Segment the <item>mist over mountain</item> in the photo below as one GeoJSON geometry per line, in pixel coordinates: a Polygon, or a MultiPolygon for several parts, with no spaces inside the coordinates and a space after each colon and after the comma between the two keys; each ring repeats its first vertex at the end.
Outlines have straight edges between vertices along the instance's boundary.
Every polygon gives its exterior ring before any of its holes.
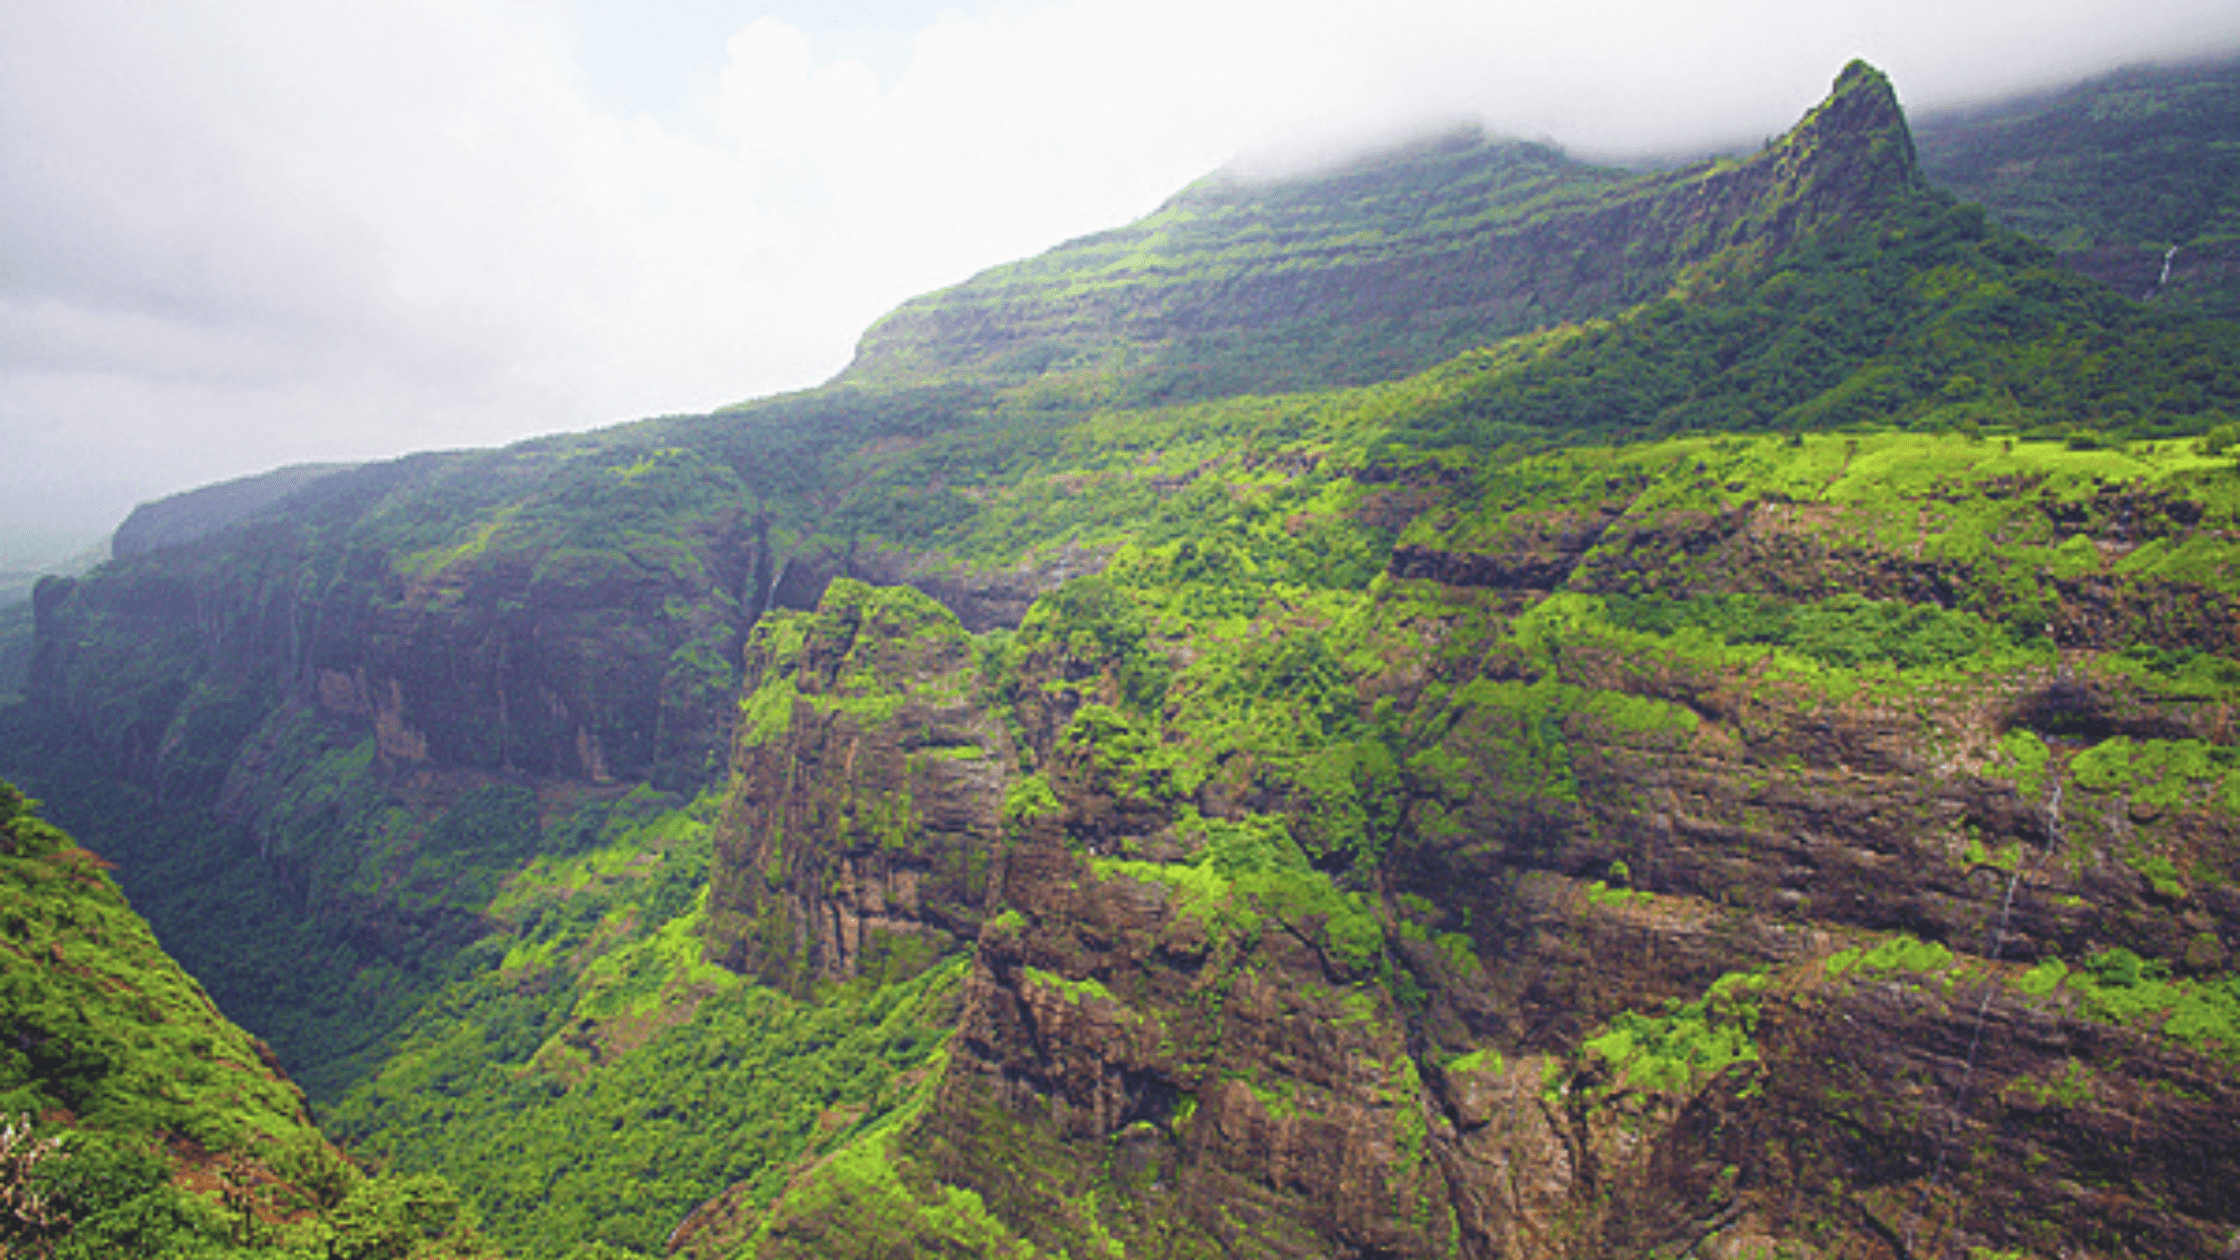
{"type": "Polygon", "coordinates": [[[2240,113],[2240,64],[2228,59],[2183,66],[2133,68],[2053,92],[1931,117],[1919,128],[1925,172],[1958,195],[1990,206],[2003,222],[2057,249],[2066,264],[2140,300],[2185,307],[2229,318],[2240,315],[2235,240],[2240,238],[2240,201],[2235,200],[2235,161],[2228,138],[2240,113]]]}
{"type": "Polygon", "coordinates": [[[1038,0],[1025,4],[778,5],[729,0],[647,10],[603,0],[472,0],[427,13],[383,0],[342,0],[316,7],[233,0],[154,12],[124,0],[14,6],[0,51],[0,152],[11,172],[0,220],[16,261],[0,304],[9,387],[0,393],[0,432],[23,483],[0,507],[0,552],[45,565],[106,535],[138,502],[291,463],[390,459],[416,450],[484,446],[813,386],[845,366],[858,333],[904,300],[1086,232],[1127,224],[1233,154],[1381,148],[1438,119],[1480,119],[1492,134],[1551,142],[1596,163],[1756,144],[1786,129],[1844,60],[1861,55],[1895,74],[1915,112],[2056,85],[2111,66],[2240,48],[2240,17],[2200,0],[1809,4],[1800,12],[1749,0],[1676,7],[1634,0],[1557,7],[1447,0],[1295,7],[1279,22],[1254,0],[1038,0]]]}
{"type": "Polygon", "coordinates": [[[1068,242],[903,303],[864,332],[850,365],[819,389],[501,447],[293,468],[145,504],[117,531],[113,559],[33,591],[21,699],[0,707],[0,770],[103,859],[70,843],[8,790],[0,1109],[55,1146],[7,1184],[56,1187],[41,1220],[59,1255],[2220,1256],[2240,1228],[2226,1136],[2240,1125],[2240,328],[2220,261],[2239,182],[2219,154],[2240,140],[2230,62],[2124,72],[2042,95],[1911,120],[1879,70],[1854,60],[1790,129],[1751,151],[1645,173],[1466,128],[1276,178],[1217,172],[1125,227],[1068,242]],[[65,1013],[104,964],[90,951],[139,937],[98,871],[114,878],[194,981],[133,956],[175,998],[124,1015],[65,1013]],[[252,1032],[301,1091],[319,1127],[199,1083],[247,1073],[238,1097],[287,1100],[252,1032]],[[133,1163],[132,1194],[69,1197],[101,1159],[133,1163]]]}

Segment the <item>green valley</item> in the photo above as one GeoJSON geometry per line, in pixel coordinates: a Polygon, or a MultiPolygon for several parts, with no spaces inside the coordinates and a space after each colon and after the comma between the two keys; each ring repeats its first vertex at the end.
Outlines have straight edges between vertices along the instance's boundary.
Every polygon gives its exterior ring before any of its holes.
{"type": "Polygon", "coordinates": [[[2207,249],[2240,183],[2192,165],[2195,213],[2176,228],[2125,201],[2112,145],[2229,146],[2228,67],[2138,74],[1922,126],[1922,149],[1884,76],[1855,61],[1793,130],[1756,152],[1643,175],[1465,131],[1273,182],[1210,175],[1145,219],[909,302],[867,331],[853,367],[821,389],[506,447],[284,472],[142,511],[99,570],[36,588],[22,700],[0,707],[0,767],[102,858],[63,839],[10,790],[0,1118],[23,1117],[0,1161],[69,1203],[70,1167],[116,1160],[121,1191],[71,1220],[162,1219],[146,1238],[48,1220],[54,1255],[509,1255],[525,1260],[814,1256],[1883,1257],[2216,1256],[2240,1236],[2229,1148],[2240,1105],[2240,330],[2208,277],[2147,303],[2075,256],[2150,241],[2207,249]],[[107,866],[207,999],[117,897],[107,866]]]}

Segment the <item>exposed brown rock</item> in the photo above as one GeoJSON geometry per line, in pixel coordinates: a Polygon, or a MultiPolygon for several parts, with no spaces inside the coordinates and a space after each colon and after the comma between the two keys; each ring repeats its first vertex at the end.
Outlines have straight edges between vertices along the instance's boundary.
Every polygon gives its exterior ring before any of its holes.
{"type": "Polygon", "coordinates": [[[718,863],[710,904],[712,934],[726,963],[795,989],[864,972],[898,978],[972,939],[993,897],[1004,788],[1014,772],[1009,737],[981,700],[969,642],[952,614],[909,587],[874,589],[845,579],[832,584],[814,615],[773,616],[759,625],[748,649],[749,706],[738,727],[731,789],[718,823],[718,863]]]}

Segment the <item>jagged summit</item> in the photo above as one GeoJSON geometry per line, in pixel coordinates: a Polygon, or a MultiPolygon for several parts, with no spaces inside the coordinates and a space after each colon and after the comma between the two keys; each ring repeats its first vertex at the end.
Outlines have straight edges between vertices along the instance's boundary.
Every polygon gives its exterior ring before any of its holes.
{"type": "Polygon", "coordinates": [[[1867,62],[1855,59],[1837,76],[1829,96],[1767,152],[1820,190],[1858,203],[1923,185],[1907,120],[1888,77],[1867,62]]]}
{"type": "Polygon", "coordinates": [[[1077,240],[905,304],[868,331],[843,379],[887,383],[973,376],[1010,380],[1117,370],[1126,402],[1361,383],[1404,375],[1466,348],[1537,327],[1606,314],[1664,292],[1683,269],[1739,245],[1762,255],[1829,221],[1871,212],[1886,198],[1922,187],[1905,118],[1886,76],[1855,60],[1796,127],[1760,153],[1648,176],[1588,165],[1551,148],[1463,129],[1304,176],[1261,182],[1219,172],[1188,187],[1139,223],[1077,240]]]}

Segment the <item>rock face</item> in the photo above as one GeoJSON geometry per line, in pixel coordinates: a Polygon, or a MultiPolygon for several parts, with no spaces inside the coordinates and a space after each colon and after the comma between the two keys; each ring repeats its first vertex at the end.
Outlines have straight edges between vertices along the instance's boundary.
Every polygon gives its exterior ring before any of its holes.
{"type": "Polygon", "coordinates": [[[210,791],[239,742],[285,698],[301,698],[339,722],[377,733],[385,767],[453,767],[599,780],[697,772],[722,734],[721,715],[734,675],[722,662],[741,618],[736,594],[753,568],[753,542],[734,519],[709,521],[680,540],[607,549],[490,547],[488,528],[456,545],[422,550],[335,545],[460,470],[389,467],[330,475],[311,489],[329,496],[296,519],[208,543],[122,560],[75,584],[49,584],[30,689],[35,701],[67,719],[135,778],[167,778],[210,791]]]}
{"type": "Polygon", "coordinates": [[[904,548],[869,546],[842,554],[810,549],[780,560],[767,598],[770,608],[801,611],[815,609],[832,581],[844,578],[879,586],[906,585],[922,591],[956,615],[965,630],[972,633],[1017,627],[1034,600],[1074,577],[1096,572],[1103,565],[1104,553],[1070,546],[1055,548],[1054,553],[991,572],[971,570],[938,553],[915,552],[904,548]]]}
{"type": "Polygon", "coordinates": [[[721,958],[798,991],[859,975],[898,980],[976,936],[994,896],[1005,788],[1015,775],[1011,738],[986,709],[971,642],[950,612],[910,587],[878,588],[841,578],[830,584],[814,614],[775,614],[759,624],[747,647],[749,696],[736,734],[732,783],[718,826],[719,865],[710,895],[711,933],[726,943],[721,958]]]}
{"type": "Polygon", "coordinates": [[[1458,1242],[1449,1191],[1427,1139],[1434,1119],[1407,1046],[1406,1021],[1327,940],[1326,908],[1271,903],[1243,916],[1212,915],[1184,889],[1141,874],[1084,863],[1047,839],[1020,850],[1006,868],[1007,893],[1022,922],[1000,921],[982,936],[950,1073],[925,1134],[935,1162],[957,1183],[975,1188],[1026,1236],[1047,1246],[1081,1229],[1080,1196],[1117,1193],[1105,1227],[1137,1247],[1163,1243],[1217,1255],[1442,1254],[1458,1242]],[[1010,1130],[1023,1122],[1062,1144],[1021,1167],[1020,1156],[1036,1148],[1010,1130]],[[1106,1181],[1087,1152],[1114,1149],[1132,1173],[1106,1181]]]}
{"type": "MultiPolygon", "coordinates": [[[[2240,938],[2240,831],[2214,765],[2156,780],[2148,751],[2228,743],[2230,715],[2122,673],[2106,647],[2151,642],[2175,652],[2230,652],[2217,619],[2171,620],[2159,611],[2214,599],[2145,574],[2008,589],[2020,607],[2049,593],[2053,642],[1937,684],[1835,683],[1788,658],[1619,629],[1620,609],[1820,607],[1826,617],[1908,617],[1910,645],[2012,613],[1998,600],[1948,613],[1996,583],[1996,551],[1961,566],[1866,522],[1909,517],[1914,505],[1867,495],[1858,508],[1754,500],[1714,514],[1581,476],[1571,502],[1470,516],[1426,497],[1419,543],[1394,548],[1387,577],[1340,613],[1274,601],[1213,640],[1133,557],[1038,604],[997,660],[979,659],[916,592],[835,583],[819,612],[759,631],[735,771],[712,942],[724,960],[777,983],[881,974],[870,927],[972,952],[972,974],[944,1075],[892,1155],[905,1183],[969,1193],[1024,1246],[1107,1236],[1131,1254],[1535,1257],[1969,1254],[2220,1255],[2240,1217],[2212,1147],[2240,1118],[2227,953],[2240,938]],[[1200,712],[1223,652],[1312,674],[1308,644],[1352,626],[1337,718],[1286,708],[1289,723],[1386,722],[1348,748],[1355,786],[1337,794],[1250,730],[1270,682],[1200,712]],[[970,869],[972,851],[989,856],[987,878],[929,896],[929,872],[970,869]],[[988,750],[944,774],[919,751],[948,741],[988,750]],[[948,820],[881,842],[877,828],[909,811],[948,820]],[[1149,709],[1137,694],[1147,652],[1169,669],[1149,709]]],[[[1939,490],[1949,511],[2008,510],[2012,536],[2208,545],[2202,500],[2130,489],[2089,497],[1989,480],[1939,490]]],[[[739,1228],[772,1255],[787,1237],[845,1251],[849,1230],[786,1199],[739,1228]]]]}

